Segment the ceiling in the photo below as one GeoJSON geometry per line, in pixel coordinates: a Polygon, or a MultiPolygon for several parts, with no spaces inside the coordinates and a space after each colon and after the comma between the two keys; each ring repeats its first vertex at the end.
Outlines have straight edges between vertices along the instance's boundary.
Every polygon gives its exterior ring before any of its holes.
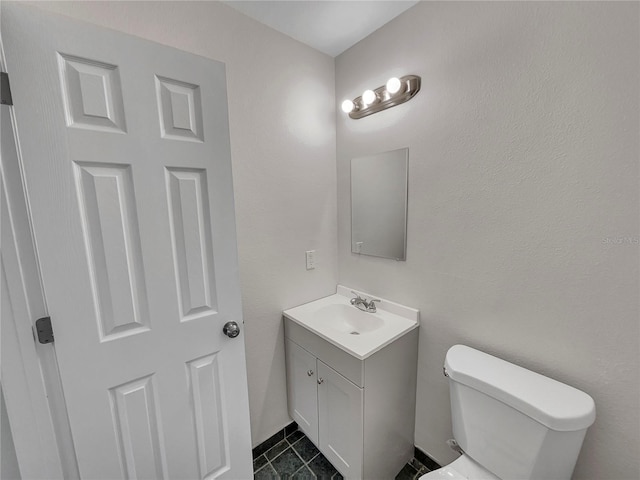
{"type": "Polygon", "coordinates": [[[335,57],[373,32],[418,2],[406,0],[343,0],[290,0],[284,1],[262,0],[247,1],[243,0],[224,0],[226,4],[246,15],[297,40],[329,55],[335,57]]]}

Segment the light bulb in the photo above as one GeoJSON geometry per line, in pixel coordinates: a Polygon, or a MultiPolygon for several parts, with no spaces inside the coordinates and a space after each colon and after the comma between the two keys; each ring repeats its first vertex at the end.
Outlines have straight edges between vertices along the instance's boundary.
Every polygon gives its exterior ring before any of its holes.
{"type": "Polygon", "coordinates": [[[388,93],[393,95],[394,94],[400,91],[400,89],[402,85],[401,81],[396,77],[392,77],[387,81],[386,85],[386,89],[388,93]]]}
{"type": "Polygon", "coordinates": [[[341,105],[342,110],[344,113],[348,113],[352,112],[354,108],[354,104],[351,100],[347,99],[343,101],[341,105]]]}
{"type": "Polygon", "coordinates": [[[367,90],[363,92],[362,96],[362,100],[363,104],[367,106],[373,104],[375,101],[377,97],[374,91],[370,90],[367,90]]]}

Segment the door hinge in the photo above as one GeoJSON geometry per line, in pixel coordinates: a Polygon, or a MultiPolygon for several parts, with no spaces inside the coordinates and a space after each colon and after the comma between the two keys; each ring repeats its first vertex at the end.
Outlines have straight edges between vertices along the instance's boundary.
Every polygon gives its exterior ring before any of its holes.
{"type": "Polygon", "coordinates": [[[52,319],[49,316],[38,319],[35,323],[35,325],[38,341],[42,344],[54,343],[54,338],[51,320],[52,319]]]}
{"type": "Polygon", "coordinates": [[[10,87],[8,74],[5,72],[0,72],[0,104],[13,106],[13,102],[10,87]]]}

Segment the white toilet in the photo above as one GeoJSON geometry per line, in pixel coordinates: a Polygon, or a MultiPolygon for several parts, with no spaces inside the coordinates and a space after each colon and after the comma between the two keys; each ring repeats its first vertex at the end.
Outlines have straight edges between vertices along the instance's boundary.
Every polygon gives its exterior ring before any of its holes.
{"type": "Polygon", "coordinates": [[[588,394],[562,383],[463,345],[455,345],[447,352],[444,371],[449,380],[454,438],[464,454],[451,464],[422,476],[422,480],[448,479],[535,480],[559,480],[570,479],[587,429],[595,420],[595,403],[588,394]]]}

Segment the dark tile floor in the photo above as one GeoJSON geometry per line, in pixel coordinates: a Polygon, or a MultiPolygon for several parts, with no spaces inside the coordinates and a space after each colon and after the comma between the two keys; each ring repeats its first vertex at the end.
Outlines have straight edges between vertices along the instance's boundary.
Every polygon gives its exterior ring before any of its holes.
{"type": "Polygon", "coordinates": [[[300,431],[291,426],[275,435],[253,450],[253,457],[254,479],[274,479],[281,478],[301,480],[305,479],[342,480],[342,476],[306,436],[300,431]]]}
{"type": "Polygon", "coordinates": [[[431,471],[427,467],[422,464],[415,458],[411,462],[407,463],[397,475],[396,474],[395,480],[417,480],[423,475],[431,471]]]}
{"type": "MultiPolygon", "coordinates": [[[[254,479],[289,479],[304,480],[308,479],[337,480],[343,480],[342,476],[306,436],[297,429],[297,425],[293,423],[253,449],[253,459],[254,479]]],[[[396,477],[396,480],[414,480],[430,470],[415,458],[410,463],[406,464],[396,477]]]]}

